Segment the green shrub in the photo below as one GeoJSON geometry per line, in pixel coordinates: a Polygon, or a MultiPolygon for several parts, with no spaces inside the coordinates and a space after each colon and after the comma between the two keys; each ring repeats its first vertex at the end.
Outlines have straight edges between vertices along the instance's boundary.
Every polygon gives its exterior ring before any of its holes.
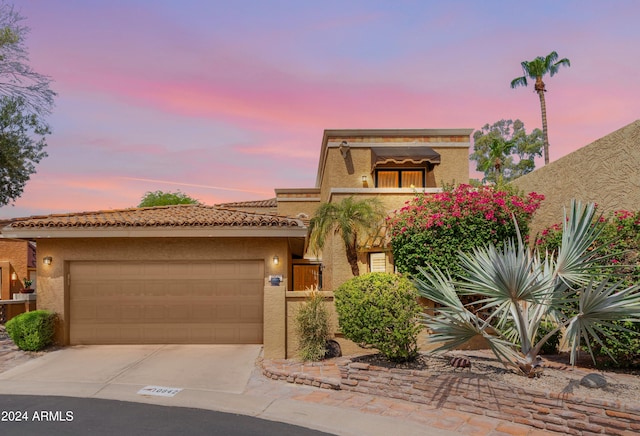
{"type": "Polygon", "coordinates": [[[334,292],[335,302],[340,328],[344,336],[364,347],[372,347],[378,349],[382,355],[393,361],[412,361],[418,356],[417,337],[422,327],[417,321],[421,310],[418,300],[417,290],[409,280],[398,275],[387,273],[372,273],[350,279],[334,292]]]}
{"type": "Polygon", "coordinates": [[[51,344],[54,336],[56,315],[50,312],[42,310],[35,310],[37,311],[28,312],[21,314],[13,318],[6,323],[6,331],[18,348],[27,351],[38,351],[51,344]]]}
{"type": "MultiPolygon", "coordinates": [[[[546,355],[557,354],[561,336],[560,331],[557,331],[542,345],[541,350],[541,354],[546,355]]],[[[536,337],[536,342],[540,340],[550,332],[557,326],[549,322],[542,322],[539,327],[536,337]]]]}
{"type": "MultiPolygon", "coordinates": [[[[640,368],[640,323],[636,323],[627,321],[614,321],[613,323],[628,329],[628,331],[615,330],[615,340],[608,338],[603,338],[603,344],[594,344],[594,348],[598,359],[598,366],[604,367],[627,368],[640,368]],[[611,359],[612,355],[615,360],[611,359]]],[[[603,326],[603,329],[611,330],[603,326]]]]}
{"type": "MultiPolygon", "coordinates": [[[[598,221],[605,223],[603,230],[591,249],[600,259],[592,272],[595,278],[601,277],[603,272],[614,273],[625,288],[640,282],[640,211],[618,210],[605,217],[599,217],[598,221]]],[[[604,325],[597,325],[604,331],[613,335],[613,338],[602,337],[602,344],[596,342],[591,344],[600,365],[614,367],[640,367],[640,323],[613,321],[612,324],[626,328],[629,331],[624,331],[604,325]]],[[[562,228],[561,224],[555,224],[542,231],[536,241],[537,248],[545,250],[555,255],[562,240],[562,228]]]]}
{"type": "Polygon", "coordinates": [[[301,306],[296,315],[295,322],[299,340],[299,348],[298,352],[301,359],[305,361],[317,361],[323,359],[325,355],[327,342],[330,337],[329,314],[324,302],[324,297],[318,292],[312,291],[305,304],[301,306]]]}

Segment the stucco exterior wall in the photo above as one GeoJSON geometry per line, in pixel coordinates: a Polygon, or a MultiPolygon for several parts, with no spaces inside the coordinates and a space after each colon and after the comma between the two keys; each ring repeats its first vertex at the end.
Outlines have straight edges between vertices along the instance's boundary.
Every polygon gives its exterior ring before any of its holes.
{"type": "MultiPolygon", "coordinates": [[[[433,137],[364,137],[360,138],[346,137],[331,138],[327,144],[326,157],[323,175],[320,185],[322,202],[327,202],[331,188],[351,188],[374,187],[375,185],[372,175],[371,147],[396,145],[400,146],[422,144],[426,147],[430,147],[441,155],[441,163],[436,165],[433,170],[433,178],[435,182],[435,187],[442,187],[442,183],[469,183],[469,154],[470,140],[468,136],[435,136],[433,137]],[[339,148],[342,141],[346,141],[349,145],[349,149],[344,158],[339,148]],[[367,176],[367,184],[363,187],[362,176],[367,176]]],[[[427,181],[432,178],[428,174],[427,181]]]]}
{"type": "Polygon", "coordinates": [[[469,183],[469,147],[461,147],[449,148],[441,147],[433,147],[434,151],[438,152],[441,156],[441,163],[434,166],[434,176],[437,187],[441,187],[445,184],[464,184],[469,183]]]}
{"type": "MultiPolygon", "coordinates": [[[[307,292],[287,292],[286,297],[286,342],[287,358],[294,358],[298,356],[299,341],[295,321],[297,313],[301,306],[305,304],[309,293],[307,292]]],[[[325,306],[329,312],[330,316],[330,326],[332,338],[340,344],[343,355],[347,355],[355,353],[360,353],[364,350],[351,341],[343,337],[339,330],[338,323],[338,318],[334,302],[333,292],[329,292],[323,291],[322,294],[325,298],[325,306]]]]}
{"type": "Polygon", "coordinates": [[[297,218],[300,217],[300,214],[304,214],[307,217],[312,217],[320,204],[319,200],[306,200],[294,201],[290,200],[280,201],[279,199],[278,208],[278,215],[279,215],[297,218]]]}
{"type": "Polygon", "coordinates": [[[606,214],[619,209],[640,210],[640,119],[564,157],[515,180],[512,185],[526,192],[534,191],[545,195],[545,199],[535,216],[531,228],[532,232],[536,233],[551,225],[562,221],[564,207],[570,205],[571,199],[597,203],[599,212],[606,214]]]}
{"type": "MultiPolygon", "coordinates": [[[[287,284],[289,267],[291,266],[287,238],[100,238],[86,239],[44,239],[38,241],[38,308],[52,311],[58,313],[61,322],[56,333],[56,340],[60,343],[68,343],[68,319],[69,297],[68,270],[70,261],[86,261],[113,260],[117,261],[134,260],[154,261],[215,260],[264,260],[265,270],[265,280],[270,275],[283,275],[287,284]],[[42,258],[46,256],[50,256],[54,259],[51,265],[42,265],[42,258]],[[272,259],[275,254],[281,259],[278,265],[274,265],[272,259]]],[[[272,334],[265,332],[265,338],[272,334]]]]}

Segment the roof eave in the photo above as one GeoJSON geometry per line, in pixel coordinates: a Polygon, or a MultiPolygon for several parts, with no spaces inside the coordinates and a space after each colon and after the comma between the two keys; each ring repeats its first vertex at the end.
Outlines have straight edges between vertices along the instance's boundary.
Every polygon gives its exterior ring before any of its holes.
{"type": "Polygon", "coordinates": [[[79,228],[57,227],[47,227],[15,228],[7,227],[1,230],[3,234],[10,238],[25,239],[81,238],[146,238],[169,237],[177,238],[190,237],[303,237],[307,236],[307,228],[302,224],[298,226],[230,226],[200,227],[88,227],[79,228]]]}

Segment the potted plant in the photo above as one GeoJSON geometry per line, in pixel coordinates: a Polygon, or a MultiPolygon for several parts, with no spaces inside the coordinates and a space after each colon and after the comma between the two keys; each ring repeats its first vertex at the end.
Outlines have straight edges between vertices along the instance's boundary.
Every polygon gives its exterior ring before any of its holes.
{"type": "Polygon", "coordinates": [[[23,279],[24,287],[21,291],[21,293],[26,293],[26,294],[35,292],[34,291],[31,287],[33,280],[26,278],[23,279]]]}

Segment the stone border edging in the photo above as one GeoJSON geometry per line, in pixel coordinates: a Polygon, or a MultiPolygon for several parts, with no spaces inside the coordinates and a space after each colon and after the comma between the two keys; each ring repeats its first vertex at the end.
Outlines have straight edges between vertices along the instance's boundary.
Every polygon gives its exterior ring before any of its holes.
{"type": "Polygon", "coordinates": [[[292,372],[263,365],[263,374],[268,378],[329,389],[342,390],[397,399],[496,418],[550,431],[578,435],[588,434],[633,435],[640,433],[640,405],[590,398],[580,398],[568,393],[549,393],[512,386],[503,386],[492,382],[476,374],[463,372],[433,375],[427,370],[413,370],[389,368],[353,361],[349,358],[339,358],[334,361],[340,372],[340,379],[328,377],[302,371],[292,372]]]}

